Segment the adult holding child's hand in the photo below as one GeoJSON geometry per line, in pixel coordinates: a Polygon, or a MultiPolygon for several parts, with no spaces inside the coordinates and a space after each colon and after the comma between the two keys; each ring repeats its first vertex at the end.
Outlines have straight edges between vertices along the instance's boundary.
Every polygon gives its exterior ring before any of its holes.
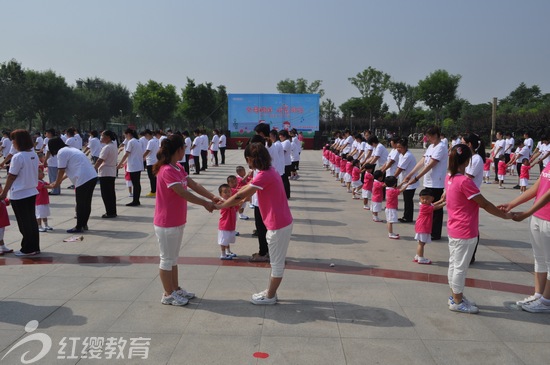
{"type": "Polygon", "coordinates": [[[532,207],[524,212],[513,212],[512,216],[515,221],[521,221],[530,216],[530,240],[533,248],[535,276],[535,293],[516,303],[521,306],[523,310],[530,312],[543,312],[550,313],[550,285],[549,281],[550,271],[550,163],[543,171],[533,186],[510,202],[499,206],[502,210],[508,212],[517,206],[535,198],[535,202],[532,207]]]}
{"type": "Polygon", "coordinates": [[[187,217],[187,202],[203,206],[207,211],[212,212],[215,208],[214,202],[220,202],[221,199],[187,176],[184,168],[178,161],[182,160],[185,153],[185,145],[182,137],[175,134],[162,140],[157,156],[158,161],[153,167],[153,172],[157,178],[157,191],[154,218],[154,228],[159,244],[160,257],[159,274],[164,290],[161,300],[161,304],[180,306],[186,305],[195,295],[181,288],[178,282],[178,268],[177,263],[187,217]],[[191,188],[197,194],[208,199],[203,199],[186,189],[191,188]]]}

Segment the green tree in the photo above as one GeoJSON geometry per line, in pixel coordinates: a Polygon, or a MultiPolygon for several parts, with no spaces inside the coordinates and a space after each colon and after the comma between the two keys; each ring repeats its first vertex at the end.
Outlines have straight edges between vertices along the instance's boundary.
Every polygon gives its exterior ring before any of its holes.
{"type": "Polygon", "coordinates": [[[443,108],[452,101],[456,99],[456,92],[462,75],[451,75],[445,70],[436,70],[424,79],[419,81],[418,86],[418,90],[419,100],[423,101],[425,105],[429,107],[435,114],[436,123],[438,123],[443,108]]]}
{"type": "Polygon", "coordinates": [[[382,112],[384,92],[388,89],[390,81],[390,75],[389,75],[370,66],[362,72],[357,74],[356,77],[347,78],[359,91],[362,96],[363,102],[368,112],[369,122],[369,128],[372,128],[372,124],[373,118],[379,117],[382,112]]]}
{"type": "Polygon", "coordinates": [[[171,119],[180,101],[180,99],[176,92],[176,89],[174,85],[169,84],[165,86],[161,83],[151,80],[150,80],[145,84],[138,83],[136,90],[133,96],[135,110],[140,114],[152,120],[160,129],[164,129],[165,122],[171,119]]]}
{"type": "Polygon", "coordinates": [[[321,87],[322,81],[320,80],[316,80],[309,84],[307,80],[302,78],[298,78],[297,80],[291,80],[287,78],[287,79],[279,81],[277,85],[277,89],[279,93],[292,94],[319,94],[321,98],[324,96],[325,92],[321,87]]]}
{"type": "Polygon", "coordinates": [[[212,112],[211,117],[213,121],[214,129],[218,124],[220,127],[227,125],[228,111],[228,103],[226,87],[223,85],[219,85],[214,93],[215,97],[216,109],[212,112]]]}
{"type": "Polygon", "coordinates": [[[332,126],[332,124],[338,116],[339,114],[338,108],[335,105],[333,101],[329,98],[328,97],[325,101],[321,102],[320,109],[321,118],[324,120],[327,125],[332,126]]]}
{"type": "Polygon", "coordinates": [[[28,110],[31,109],[32,101],[29,94],[26,89],[26,76],[25,72],[17,61],[12,59],[8,62],[0,64],[0,123],[5,125],[4,116],[7,114],[11,114],[15,117],[21,118],[22,113],[24,115],[28,114],[28,110]]]}
{"type": "MultiPolygon", "coordinates": [[[[213,121],[217,111],[218,104],[217,94],[216,90],[212,89],[212,83],[208,83],[196,85],[194,80],[188,78],[186,87],[182,91],[182,98],[183,100],[180,112],[183,117],[191,122],[191,125],[195,127],[201,125],[204,129],[206,121],[213,121]]],[[[225,87],[224,86],[221,91],[221,98],[225,92],[225,87]]]]}

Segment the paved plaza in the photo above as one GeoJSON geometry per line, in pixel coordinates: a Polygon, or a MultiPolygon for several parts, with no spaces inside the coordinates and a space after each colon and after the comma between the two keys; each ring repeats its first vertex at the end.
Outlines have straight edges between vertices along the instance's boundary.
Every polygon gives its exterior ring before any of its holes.
{"type": "MultiPolygon", "coordinates": [[[[429,244],[425,250],[433,265],[419,265],[411,261],[415,255],[414,224],[394,224],[394,231],[402,236],[400,240],[388,240],[386,224],[372,222],[371,213],[362,209],[362,201],[354,200],[322,167],[320,151],[302,151],[301,180],[291,181],[292,197],[289,203],[295,220],[284,279],[278,292],[279,304],[271,306],[256,306],[248,302],[251,294],[265,289],[269,274],[269,264],[248,262],[248,257],[258,249],[253,219],[237,222],[238,238],[232,250],[240,256],[231,262],[218,260],[217,225],[219,215],[190,204],[179,264],[181,285],[197,295],[186,307],[163,306],[160,302],[162,288],[158,274],[158,250],[152,224],[154,199],[141,197],[141,207],[125,207],[130,200],[123,176],[117,180],[118,219],[101,219],[104,209],[98,186],[95,191],[89,228],[81,242],[62,242],[71,235],[64,232],[75,225],[74,194],[64,182],[61,196],[51,196],[52,215],[48,221],[55,230],[41,234],[41,256],[22,259],[9,254],[0,257],[0,364],[18,364],[46,352],[37,364],[290,364],[294,365],[389,364],[547,364],[550,358],[550,315],[523,312],[514,302],[533,292],[533,260],[526,222],[505,221],[481,211],[481,240],[476,262],[468,272],[466,295],[477,302],[481,313],[472,315],[450,312],[448,306],[446,230],[443,240],[429,244]]],[[[192,177],[213,192],[244,161],[241,150],[229,150],[226,164],[192,177]]],[[[482,185],[482,193],[495,204],[507,202],[520,193],[510,177],[501,191],[497,185],[482,185]]],[[[5,242],[12,248],[19,249],[20,235],[10,207],[12,225],[6,228],[5,242]]],[[[142,196],[150,190],[145,172],[142,176],[142,196]]],[[[418,159],[422,150],[412,150],[418,159]]],[[[245,214],[254,216],[247,207],[245,214]]],[[[5,182],[5,170],[0,181],[5,182]]]]}

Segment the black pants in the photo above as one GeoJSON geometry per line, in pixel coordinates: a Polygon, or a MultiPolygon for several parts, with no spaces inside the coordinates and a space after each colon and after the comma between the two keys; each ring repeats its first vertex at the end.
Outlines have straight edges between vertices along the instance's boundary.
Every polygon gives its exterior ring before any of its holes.
{"type": "Polygon", "coordinates": [[[215,163],[215,166],[218,166],[218,151],[211,151],[211,152],[213,155],[215,163]]]}
{"type": "Polygon", "coordinates": [[[91,211],[91,205],[93,193],[97,182],[97,178],[93,178],[75,189],[76,207],[77,222],[75,228],[80,229],[87,225],[88,221],[91,211]]]}
{"type": "Polygon", "coordinates": [[[130,172],[130,176],[133,187],[133,198],[132,203],[135,203],[140,204],[141,186],[140,181],[141,171],[137,171],[135,172],[130,172]]]}
{"type": "Polygon", "coordinates": [[[147,165],[147,172],[150,183],[151,190],[151,193],[156,193],[156,176],[153,172],[153,165],[147,165]]]}
{"type": "Polygon", "coordinates": [[[413,199],[414,199],[416,189],[411,189],[403,191],[404,208],[403,217],[407,221],[411,222],[413,219],[414,203],[413,199]]]}
{"type": "Polygon", "coordinates": [[[268,254],[268,245],[266,237],[267,229],[262,219],[259,207],[254,206],[254,213],[256,230],[258,239],[259,247],[259,255],[264,256],[268,254]]]}
{"type": "Polygon", "coordinates": [[[290,185],[289,178],[291,174],[291,165],[285,165],[285,173],[282,175],[281,175],[287,198],[288,199],[290,198],[291,190],[290,185]]]}
{"type": "Polygon", "coordinates": [[[195,173],[198,174],[199,174],[201,169],[200,166],[200,156],[193,156],[195,168],[195,173]]]}
{"type": "Polygon", "coordinates": [[[189,176],[190,170],[189,165],[189,161],[191,157],[191,155],[185,155],[185,162],[183,164],[184,169],[189,176]]]}
{"type": "Polygon", "coordinates": [[[220,150],[221,160],[221,164],[225,164],[225,155],[226,147],[220,147],[219,150],[220,150]]]}
{"type": "Polygon", "coordinates": [[[15,200],[11,200],[11,204],[16,218],[19,230],[22,235],[21,246],[21,252],[28,253],[40,251],[38,226],[35,214],[35,209],[36,195],[27,198],[15,200]]]}
{"type": "Polygon", "coordinates": [[[205,170],[207,169],[208,155],[208,151],[206,150],[201,150],[202,165],[201,170],[205,170]]]}
{"type": "Polygon", "coordinates": [[[106,211],[106,215],[117,215],[116,203],[115,182],[115,177],[106,176],[104,177],[99,177],[101,195],[106,211]]]}
{"type": "MultiPolygon", "coordinates": [[[[432,231],[431,233],[432,239],[436,240],[441,238],[442,231],[443,217],[443,209],[437,209],[439,210],[434,210],[433,215],[432,231]]],[[[434,188],[428,187],[433,193],[434,198],[434,202],[438,201],[441,199],[444,189],[442,188],[434,188]]]]}
{"type": "Polygon", "coordinates": [[[498,176],[498,163],[500,159],[496,157],[494,157],[494,164],[495,178],[495,182],[497,182],[499,181],[498,176]]]}

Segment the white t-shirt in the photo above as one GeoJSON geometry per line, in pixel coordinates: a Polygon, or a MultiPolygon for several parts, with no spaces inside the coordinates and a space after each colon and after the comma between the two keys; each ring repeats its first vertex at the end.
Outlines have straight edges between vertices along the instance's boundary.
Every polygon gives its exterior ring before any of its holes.
{"type": "Polygon", "coordinates": [[[102,148],[98,157],[103,160],[103,163],[99,166],[98,171],[98,176],[103,177],[114,177],[116,176],[118,153],[118,149],[116,145],[116,142],[112,141],[112,142],[102,148]]]}
{"type": "Polygon", "coordinates": [[[218,151],[219,149],[219,137],[218,135],[214,135],[212,139],[212,143],[211,148],[212,151],[218,151]]]}
{"type": "Polygon", "coordinates": [[[5,136],[2,140],[2,153],[5,158],[9,153],[11,149],[12,145],[12,143],[10,139],[6,137],[5,136]]]}
{"type": "MultiPolygon", "coordinates": [[[[47,159],[47,163],[48,167],[53,167],[57,168],[57,156],[51,155],[50,153],[50,157],[47,159]]],[[[46,140],[50,140],[46,137],[45,139],[45,143],[43,153],[46,154],[49,150],[48,144],[47,144],[46,140]]],[[[54,180],[58,177],[57,176],[53,176],[54,180]]]]}
{"type": "Polygon", "coordinates": [[[202,141],[201,148],[202,151],[207,151],[209,146],[209,140],[207,135],[206,134],[202,134],[200,137],[201,141],[202,141]]]}
{"type": "Polygon", "coordinates": [[[98,157],[100,153],[102,148],[100,140],[96,137],[91,137],[88,142],[88,147],[90,150],[91,156],[94,157],[98,157]]]}
{"type": "Polygon", "coordinates": [[[291,162],[298,161],[300,161],[301,145],[301,141],[299,141],[297,137],[294,137],[291,143],[291,162]]]}
{"type": "Polygon", "coordinates": [[[277,142],[272,143],[272,146],[268,148],[268,150],[272,159],[272,164],[280,175],[283,175],[285,166],[284,159],[284,153],[282,143],[279,141],[275,141],[277,142]]]}
{"type": "Polygon", "coordinates": [[[190,137],[186,137],[184,142],[185,144],[185,155],[190,155],[191,153],[191,148],[192,142],[190,137]]]}
{"type": "Polygon", "coordinates": [[[466,174],[473,176],[473,180],[477,187],[480,188],[483,181],[483,169],[484,163],[482,158],[478,153],[474,153],[468,165],[465,170],[466,174]]]}
{"type": "Polygon", "coordinates": [[[144,152],[146,151],[149,140],[146,140],[148,139],[144,136],[141,136],[139,139],[142,149],[144,152]]]}
{"type": "Polygon", "coordinates": [[[65,142],[66,145],[70,147],[76,148],[77,149],[81,149],[79,148],[78,147],[78,142],[76,138],[76,136],[72,137],[68,137],[65,142]]]}
{"type": "Polygon", "coordinates": [[[495,158],[499,158],[503,156],[506,146],[506,141],[502,139],[495,141],[495,158]],[[498,148],[498,152],[497,150],[498,148]]]}
{"type": "MultiPolygon", "coordinates": [[[[404,154],[400,156],[397,166],[403,170],[399,176],[399,181],[402,181],[404,177],[406,177],[415,167],[417,162],[413,154],[408,150],[404,154]]],[[[416,182],[407,186],[406,190],[410,190],[418,188],[419,183],[417,180],[416,182]]],[[[414,179],[415,175],[411,178],[414,179]]]]}
{"type": "Polygon", "coordinates": [[[291,150],[291,142],[287,139],[283,141],[281,141],[283,149],[284,155],[284,160],[285,166],[291,165],[291,156],[290,158],[291,150]]]}
{"type": "Polygon", "coordinates": [[[385,163],[387,160],[388,156],[388,152],[384,145],[382,143],[378,143],[376,147],[374,147],[371,158],[372,157],[379,157],[377,161],[376,162],[376,169],[380,169],[385,163]]]}
{"type": "Polygon", "coordinates": [[[92,179],[97,177],[97,174],[95,170],[85,154],[81,151],[75,148],[69,147],[63,147],[58,152],[57,156],[59,169],[65,169],[65,173],[73,184],[78,187],[91,180],[92,179]]]}
{"type": "Polygon", "coordinates": [[[524,141],[524,145],[528,147],[529,149],[529,156],[530,156],[533,150],[533,145],[534,143],[532,138],[526,138],[524,141]]]}
{"type": "Polygon", "coordinates": [[[155,164],[158,160],[157,157],[157,153],[159,149],[159,143],[157,138],[156,137],[152,137],[148,142],[146,147],[146,151],[150,151],[146,158],[146,164],[147,166],[151,166],[155,164]]]}
{"type": "Polygon", "coordinates": [[[39,135],[36,139],[36,146],[34,147],[36,151],[40,151],[43,148],[44,144],[44,139],[40,136],[39,135]]]}
{"type": "Polygon", "coordinates": [[[512,151],[513,147],[515,143],[515,141],[513,137],[512,137],[505,139],[505,154],[510,154],[512,151]]]}
{"type": "Polygon", "coordinates": [[[352,144],[354,139],[353,138],[350,134],[348,137],[346,137],[343,143],[344,147],[342,151],[342,153],[346,154],[350,152],[351,150],[352,144]]]}
{"type": "Polygon", "coordinates": [[[446,145],[441,141],[439,144],[435,146],[432,144],[429,146],[424,155],[424,166],[428,165],[432,159],[440,161],[424,175],[424,187],[429,188],[445,188],[445,181],[448,163],[448,150],[446,145]]]}
{"type": "Polygon", "coordinates": [[[530,151],[528,146],[526,145],[524,145],[521,149],[518,147],[515,152],[517,157],[516,162],[517,163],[522,163],[522,160],[525,158],[529,159],[530,155],[530,151]]]}
{"type": "Polygon", "coordinates": [[[226,146],[227,140],[225,135],[223,133],[220,137],[219,143],[219,147],[221,148],[225,148],[226,146]]]}
{"type": "Polygon", "coordinates": [[[386,163],[390,163],[390,161],[394,161],[390,168],[386,171],[386,175],[388,176],[392,176],[394,175],[399,163],[400,155],[397,149],[393,148],[389,153],[387,158],[386,163]]]}
{"type": "Polygon", "coordinates": [[[16,152],[12,157],[9,170],[9,173],[17,176],[12,185],[9,191],[9,198],[13,200],[18,200],[27,198],[38,194],[37,185],[38,187],[38,170],[39,160],[37,154],[33,151],[16,152]]]}
{"type": "Polygon", "coordinates": [[[202,138],[201,140],[200,136],[196,136],[193,141],[191,150],[191,154],[194,156],[200,156],[201,154],[202,138]]]}
{"type": "Polygon", "coordinates": [[[126,141],[125,148],[125,152],[129,153],[127,160],[127,172],[134,172],[143,171],[143,157],[144,151],[143,151],[141,142],[135,138],[126,141]]]}
{"type": "Polygon", "coordinates": [[[76,148],[80,150],[82,150],[83,145],[83,141],[81,136],[79,135],[81,134],[76,133],[74,137],[74,138],[76,141],[76,148]]]}

